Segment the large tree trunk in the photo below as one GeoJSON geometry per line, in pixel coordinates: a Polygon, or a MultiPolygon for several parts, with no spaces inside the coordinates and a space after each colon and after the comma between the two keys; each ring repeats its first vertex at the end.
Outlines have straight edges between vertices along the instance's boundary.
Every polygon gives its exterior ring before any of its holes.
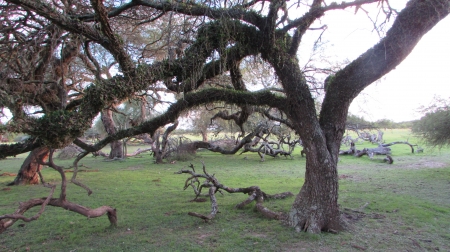
{"type": "Polygon", "coordinates": [[[46,147],[40,147],[30,152],[28,156],[25,160],[20,169],[14,181],[7,185],[12,186],[12,185],[35,184],[39,184],[39,177],[38,172],[41,171],[42,167],[41,163],[46,162],[49,155],[49,149],[46,147]]]}
{"type": "Polygon", "coordinates": [[[287,115],[303,142],[306,155],[306,166],[305,181],[288,215],[288,223],[298,231],[304,231],[312,233],[319,233],[324,230],[334,232],[342,229],[338,201],[338,186],[337,163],[340,142],[345,129],[345,123],[349,102],[341,102],[334,112],[339,113],[337,120],[327,124],[321,124],[318,119],[315,101],[310,92],[309,87],[299,67],[295,54],[290,55],[277,49],[261,55],[269,60],[279,77],[287,97],[287,115]]]}
{"type": "MultiPolygon", "coordinates": [[[[102,111],[101,115],[101,119],[108,135],[111,135],[116,133],[115,124],[113,120],[113,117],[111,109],[107,109],[102,111]]],[[[122,142],[119,140],[115,141],[114,141],[110,143],[111,150],[109,155],[109,159],[119,158],[123,158],[123,149],[122,142]]]]}
{"type": "Polygon", "coordinates": [[[304,230],[313,233],[317,233],[321,231],[328,231],[335,232],[342,228],[338,204],[338,187],[337,164],[325,156],[329,156],[323,148],[317,148],[307,152],[306,159],[306,167],[305,182],[296,198],[288,216],[289,224],[294,227],[298,231],[304,230]]]}

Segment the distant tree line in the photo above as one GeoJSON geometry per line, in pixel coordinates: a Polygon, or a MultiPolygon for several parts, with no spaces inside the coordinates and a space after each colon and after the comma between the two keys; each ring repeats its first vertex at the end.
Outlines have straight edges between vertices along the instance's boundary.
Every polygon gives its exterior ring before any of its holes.
{"type": "Polygon", "coordinates": [[[359,116],[351,114],[350,113],[347,117],[347,125],[359,125],[360,128],[370,128],[391,129],[407,129],[412,127],[415,121],[395,122],[389,119],[381,119],[374,122],[367,121],[363,116],[359,116]]]}

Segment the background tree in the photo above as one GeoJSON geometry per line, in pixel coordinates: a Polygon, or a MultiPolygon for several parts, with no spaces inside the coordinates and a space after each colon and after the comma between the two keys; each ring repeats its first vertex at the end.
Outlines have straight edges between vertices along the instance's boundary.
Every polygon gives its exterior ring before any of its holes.
{"type": "MultiPolygon", "coordinates": [[[[59,148],[73,142],[89,152],[98,150],[113,141],[145,133],[152,135],[161,127],[174,123],[182,113],[203,104],[222,101],[237,106],[240,110],[233,119],[244,134],[245,130],[244,124],[255,107],[264,107],[279,111],[281,116],[271,120],[281,121],[290,126],[302,139],[306,156],[306,167],[305,180],[288,214],[287,222],[298,231],[302,230],[314,233],[340,230],[343,226],[338,204],[338,187],[337,164],[340,145],[345,129],[349,105],[363,89],[399,65],[409,54],[424,34],[449,14],[449,0],[412,0],[400,11],[393,10],[386,0],[362,0],[340,3],[318,0],[293,3],[284,0],[262,1],[244,1],[164,2],[148,0],[134,0],[126,2],[92,0],[88,1],[55,2],[20,0],[5,0],[4,8],[16,8],[22,13],[30,13],[71,35],[103,47],[117,63],[119,72],[111,78],[105,79],[98,76],[83,91],[81,98],[68,101],[62,99],[56,100],[63,106],[54,111],[48,111],[38,118],[30,116],[24,108],[1,102],[2,106],[15,110],[13,119],[9,123],[9,131],[24,132],[31,136],[28,141],[12,145],[0,145],[0,157],[18,154],[44,146],[51,148],[59,148]],[[395,19],[383,38],[374,46],[349,63],[326,78],[325,85],[319,88],[308,78],[313,75],[300,68],[298,52],[305,34],[324,30],[319,25],[320,18],[330,12],[353,7],[357,10],[370,4],[376,5],[387,18],[395,19]],[[132,128],[118,131],[92,146],[78,139],[90,126],[93,120],[103,109],[131,98],[140,92],[145,92],[154,89],[163,89],[179,93],[181,97],[170,105],[165,112],[132,128]],[[180,24],[179,36],[172,37],[173,33],[154,43],[163,42],[168,50],[165,58],[147,57],[145,47],[130,47],[124,39],[143,24],[156,23],[169,19],[168,24],[180,24]],[[247,87],[242,74],[243,59],[259,56],[276,76],[279,87],[252,91],[247,87]],[[226,85],[213,79],[222,75],[229,75],[232,85],[226,85]],[[323,100],[321,108],[317,108],[317,99],[321,89],[323,100]],[[120,29],[126,21],[134,29],[120,29]]],[[[8,90],[13,79],[22,86],[30,80],[24,75],[7,74],[3,79],[8,101],[13,96],[8,90]]],[[[13,24],[23,22],[14,12],[4,11],[13,24]]]]}
{"type": "Polygon", "coordinates": [[[413,122],[412,128],[412,132],[425,141],[426,144],[433,146],[442,147],[450,144],[450,105],[447,100],[441,99],[443,98],[436,97],[432,105],[421,109],[425,115],[419,120],[413,122]]]}
{"type": "Polygon", "coordinates": [[[395,122],[391,121],[393,120],[385,119],[379,119],[381,120],[377,120],[374,124],[375,126],[379,128],[390,129],[395,128],[395,122]]]}

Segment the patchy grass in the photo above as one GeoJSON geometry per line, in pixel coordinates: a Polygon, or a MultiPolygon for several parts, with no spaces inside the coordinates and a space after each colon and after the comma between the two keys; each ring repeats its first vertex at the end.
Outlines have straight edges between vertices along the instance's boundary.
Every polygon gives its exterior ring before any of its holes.
{"type": "MultiPolygon", "coordinates": [[[[147,154],[117,162],[106,162],[101,158],[87,157],[81,161],[83,170],[90,170],[95,172],[80,172],[78,178],[95,192],[89,197],[84,190],[72,184],[68,185],[68,199],[76,203],[93,208],[103,205],[109,205],[118,209],[118,228],[109,228],[107,216],[92,219],[58,208],[48,207],[39,220],[28,223],[18,222],[0,236],[0,251],[320,251],[421,251],[450,251],[450,157],[448,149],[420,154],[412,154],[406,145],[394,145],[393,150],[394,165],[383,164],[380,157],[370,160],[366,158],[342,157],[339,164],[341,209],[359,210],[349,230],[336,235],[324,233],[319,235],[298,233],[276,221],[265,219],[253,210],[254,204],[238,211],[233,207],[247,197],[242,194],[231,194],[217,195],[220,212],[213,221],[207,223],[186,214],[191,211],[207,214],[210,210],[210,203],[189,202],[193,197],[192,189],[182,190],[187,174],[176,175],[172,173],[187,166],[190,162],[156,165],[147,154]]],[[[200,152],[192,162],[199,170],[203,160],[209,173],[214,174],[225,185],[232,187],[242,187],[257,185],[270,194],[288,191],[297,194],[304,180],[305,162],[297,150],[293,160],[281,158],[268,158],[262,164],[257,154],[223,156],[208,152],[200,152]]],[[[13,213],[19,202],[31,198],[47,196],[48,189],[41,186],[29,186],[9,187],[5,185],[15,177],[0,176],[0,214],[13,213]]],[[[26,155],[16,157],[0,161],[0,174],[5,172],[16,173],[26,155]]],[[[288,211],[294,199],[268,201],[265,206],[277,211],[288,211]]],[[[387,131],[385,135],[386,142],[412,140],[407,131],[387,131]]],[[[58,173],[45,167],[43,174],[47,182],[60,183],[58,173]]],[[[71,162],[64,160],[55,160],[59,164],[69,168],[71,162]]],[[[39,210],[34,208],[26,214],[30,216],[39,210]]]]}

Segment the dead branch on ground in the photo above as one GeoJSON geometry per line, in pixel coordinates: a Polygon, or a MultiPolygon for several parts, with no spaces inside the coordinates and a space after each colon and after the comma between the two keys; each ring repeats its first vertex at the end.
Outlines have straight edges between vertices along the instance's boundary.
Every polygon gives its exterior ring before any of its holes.
{"type": "MultiPolygon", "coordinates": [[[[386,155],[386,157],[382,160],[388,164],[392,164],[394,161],[391,155],[391,150],[390,146],[397,144],[405,144],[409,146],[410,146],[412,153],[415,153],[414,146],[419,146],[416,144],[412,144],[406,141],[399,141],[393,142],[386,144],[379,144],[378,147],[374,148],[365,148],[362,150],[357,150],[355,146],[355,144],[352,140],[350,150],[341,150],[338,155],[352,155],[356,157],[361,157],[365,155],[369,156],[370,159],[372,159],[374,155],[386,155]]],[[[419,147],[418,148],[417,152],[423,151],[423,149],[419,147]]]]}
{"type": "Polygon", "coordinates": [[[181,174],[186,173],[192,175],[185,181],[184,190],[191,186],[194,190],[195,196],[194,201],[201,196],[209,196],[211,201],[211,211],[208,215],[192,212],[187,213],[192,216],[200,218],[206,221],[212,220],[219,211],[217,201],[215,195],[217,192],[222,193],[221,190],[231,193],[244,193],[250,196],[244,201],[236,205],[235,208],[241,209],[252,202],[256,200],[256,210],[268,219],[282,219],[283,214],[279,212],[275,212],[263,206],[264,200],[267,199],[282,199],[294,195],[290,192],[284,192],[279,194],[271,195],[265,193],[257,186],[253,186],[242,188],[231,188],[221,184],[215,176],[207,173],[205,165],[202,161],[203,169],[203,174],[195,172],[195,168],[192,164],[188,167],[191,169],[182,169],[174,174],[181,174]],[[207,195],[202,195],[201,192],[203,188],[209,188],[209,191],[207,195]],[[204,179],[203,183],[198,179],[204,179]]]}
{"type": "MultiPolygon", "coordinates": [[[[109,206],[102,206],[95,209],[91,209],[71,202],[67,200],[66,195],[67,180],[63,168],[57,165],[53,161],[53,156],[54,150],[51,149],[48,162],[44,164],[59,172],[61,179],[61,192],[59,198],[53,198],[53,196],[56,186],[46,183],[42,180],[43,186],[51,189],[49,195],[44,198],[31,199],[25,202],[20,202],[17,210],[12,214],[0,215],[0,234],[19,220],[26,222],[37,220],[44,211],[47,205],[51,206],[60,207],[70,211],[76,212],[89,218],[101,217],[106,213],[112,227],[117,225],[117,220],[116,209],[109,206]],[[27,217],[24,215],[27,210],[40,205],[41,207],[37,214],[31,217],[27,217]]],[[[75,184],[84,188],[88,191],[89,196],[92,192],[88,187],[75,180],[78,169],[77,162],[89,153],[87,152],[82,152],[77,158],[74,163],[74,169],[71,181],[75,184]]]]}
{"type": "Polygon", "coordinates": [[[414,146],[417,146],[419,151],[419,149],[422,149],[416,144],[414,144],[414,145],[410,143],[406,141],[395,141],[397,142],[393,142],[386,144],[382,144],[379,146],[386,147],[391,146],[397,144],[405,144],[409,146],[410,146],[411,150],[411,153],[415,153],[415,151],[414,146]]]}

